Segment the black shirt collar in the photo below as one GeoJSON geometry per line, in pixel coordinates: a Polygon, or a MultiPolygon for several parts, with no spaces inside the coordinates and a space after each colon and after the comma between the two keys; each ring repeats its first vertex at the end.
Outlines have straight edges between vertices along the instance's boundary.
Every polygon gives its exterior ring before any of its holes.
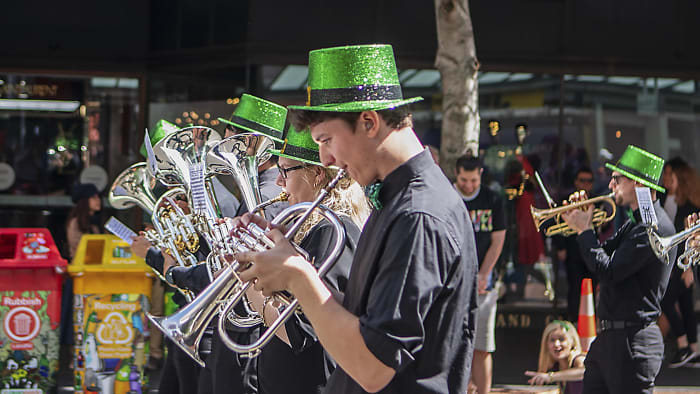
{"type": "Polygon", "coordinates": [[[401,165],[384,178],[379,195],[379,200],[383,205],[387,205],[387,203],[409,184],[410,181],[424,171],[430,166],[435,164],[429,151],[427,149],[422,152],[417,154],[401,165]]]}

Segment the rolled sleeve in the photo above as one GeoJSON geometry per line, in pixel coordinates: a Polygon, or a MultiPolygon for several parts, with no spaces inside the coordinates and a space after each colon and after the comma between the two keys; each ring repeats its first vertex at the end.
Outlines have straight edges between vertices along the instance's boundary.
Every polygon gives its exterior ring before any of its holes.
{"type": "Polygon", "coordinates": [[[445,262],[449,261],[446,250],[451,250],[447,235],[436,230],[435,219],[427,215],[417,214],[400,218],[393,226],[398,229],[390,232],[388,245],[381,257],[383,263],[376,274],[370,291],[366,314],[360,316],[360,331],[367,347],[379,360],[396,371],[400,371],[414,361],[417,353],[422,349],[425,339],[426,328],[424,322],[429,309],[442,290],[447,275],[445,262]]]}

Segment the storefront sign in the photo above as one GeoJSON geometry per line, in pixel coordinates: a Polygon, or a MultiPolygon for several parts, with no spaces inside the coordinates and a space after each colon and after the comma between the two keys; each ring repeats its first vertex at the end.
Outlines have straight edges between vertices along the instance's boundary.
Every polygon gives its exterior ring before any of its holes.
{"type": "Polygon", "coordinates": [[[49,97],[54,98],[58,96],[59,90],[59,86],[56,84],[24,84],[20,83],[16,84],[6,84],[8,83],[0,85],[0,97],[9,97],[32,98],[45,98],[49,97]],[[26,95],[28,97],[22,97],[22,95],[26,95]]]}

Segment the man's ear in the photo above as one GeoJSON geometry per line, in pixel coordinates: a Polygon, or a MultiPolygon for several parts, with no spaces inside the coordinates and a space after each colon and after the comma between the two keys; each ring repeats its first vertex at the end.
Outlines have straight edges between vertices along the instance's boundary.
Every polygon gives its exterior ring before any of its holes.
{"type": "Polygon", "coordinates": [[[381,120],[379,114],[375,111],[363,111],[358,118],[358,124],[359,128],[362,132],[366,133],[369,138],[374,138],[378,134],[380,127],[380,122],[381,120]]]}

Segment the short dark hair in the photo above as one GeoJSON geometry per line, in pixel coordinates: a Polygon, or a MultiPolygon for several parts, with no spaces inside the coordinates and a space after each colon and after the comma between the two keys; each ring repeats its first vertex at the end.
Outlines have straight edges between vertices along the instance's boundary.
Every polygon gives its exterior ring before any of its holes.
{"type": "Polygon", "coordinates": [[[578,176],[582,173],[588,173],[592,175],[594,174],[590,167],[585,166],[581,166],[576,172],[574,176],[574,179],[578,178],[578,176]]]}
{"type": "MultiPolygon", "coordinates": [[[[354,129],[361,112],[343,112],[321,111],[291,110],[290,112],[291,122],[297,130],[303,130],[319,123],[334,119],[342,119],[354,129]]],[[[407,127],[412,127],[412,115],[408,107],[404,105],[396,108],[376,111],[379,116],[383,119],[390,128],[395,129],[399,129],[407,127]]]]}
{"type": "Polygon", "coordinates": [[[458,158],[456,162],[456,169],[459,174],[460,169],[466,171],[471,171],[482,168],[482,164],[478,158],[469,155],[465,155],[458,158]]]}

